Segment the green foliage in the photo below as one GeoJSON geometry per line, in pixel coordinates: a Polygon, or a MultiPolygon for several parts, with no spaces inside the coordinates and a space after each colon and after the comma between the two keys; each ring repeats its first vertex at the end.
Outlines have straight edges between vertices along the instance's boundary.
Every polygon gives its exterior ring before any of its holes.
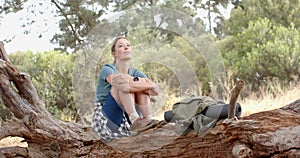
{"type": "MultiPolygon", "coordinates": [[[[210,19],[209,24],[218,19],[224,19],[219,8],[228,6],[229,2],[228,0],[222,0],[214,1],[210,0],[205,2],[194,1],[168,0],[162,0],[164,1],[156,0],[146,1],[142,0],[134,1],[108,1],[90,0],[86,1],[70,0],[51,0],[51,5],[55,6],[57,10],[52,16],[61,17],[59,21],[59,27],[60,31],[55,34],[52,39],[52,43],[56,43],[60,46],[57,49],[73,53],[79,50],[81,45],[88,35],[96,26],[99,22],[104,23],[110,23],[105,18],[106,14],[112,12],[116,13],[122,11],[133,9],[139,9],[140,12],[152,6],[155,7],[159,7],[168,8],[174,11],[182,12],[193,17],[197,14],[198,8],[208,10],[208,19],[210,19]],[[212,19],[213,14],[217,14],[217,18],[212,19]]],[[[22,7],[26,6],[30,11],[28,14],[44,14],[44,10],[40,10],[38,9],[45,5],[49,5],[49,1],[43,0],[37,4],[26,0],[6,0],[3,5],[3,11],[6,13],[23,9],[22,7]],[[24,5],[25,2],[31,4],[28,6],[24,5]]],[[[132,28],[137,26],[137,23],[144,20],[144,17],[138,18],[135,16],[137,18],[126,17],[131,22],[132,28]]],[[[23,26],[30,26],[36,21],[28,19],[28,23],[23,26]]],[[[128,23],[120,23],[119,26],[129,29],[128,23]]],[[[165,16],[162,18],[169,18],[173,16],[171,11],[169,17],[165,16]]],[[[174,35],[171,33],[169,39],[173,39],[174,35]]],[[[160,30],[163,34],[168,32],[165,30],[160,30]]],[[[149,15],[152,20],[154,15],[149,15]]],[[[197,19],[200,23],[203,20],[197,19]]],[[[24,31],[29,33],[29,29],[24,31]]],[[[128,30],[122,33],[126,34],[128,30]]],[[[42,33],[38,36],[42,37],[42,33]]],[[[137,16],[139,13],[135,13],[137,16]]],[[[107,28],[108,31],[111,28],[107,28]]],[[[2,7],[0,9],[1,12],[2,7]]]]}
{"type": "MultiPolygon", "coordinates": [[[[205,61],[201,51],[202,50],[197,50],[192,44],[180,37],[178,37],[172,42],[171,46],[175,47],[179,52],[181,52],[192,67],[195,72],[196,72],[198,81],[201,83],[208,84],[208,83],[210,80],[210,76],[206,61],[205,61]]],[[[206,86],[203,87],[202,91],[205,91],[210,89],[206,86]]],[[[183,72],[185,68],[186,67],[183,67],[183,72]]],[[[179,60],[177,63],[181,63],[179,60]]]]}
{"type": "Polygon", "coordinates": [[[73,55],[65,54],[58,51],[41,52],[35,53],[29,51],[24,52],[17,52],[9,55],[10,58],[13,64],[20,69],[20,71],[24,72],[31,75],[32,81],[38,92],[39,96],[43,101],[48,110],[57,117],[60,118],[66,114],[70,114],[71,113],[70,117],[74,117],[76,113],[76,107],[75,109],[72,93],[73,89],[72,84],[73,60],[73,55]],[[67,110],[73,111],[71,112],[67,110]]]}
{"type": "Polygon", "coordinates": [[[293,24],[295,28],[300,28],[300,16],[298,12],[300,8],[300,1],[296,0],[242,0],[242,2],[237,4],[235,8],[231,12],[230,19],[224,21],[223,27],[224,27],[223,34],[230,35],[234,36],[242,32],[244,28],[247,28],[250,21],[255,21],[261,18],[267,18],[273,21],[273,25],[279,25],[289,27],[293,24]]]}
{"type": "MultiPolygon", "coordinates": [[[[207,30],[211,33],[213,33],[212,30],[213,29],[212,26],[213,21],[219,23],[220,26],[221,24],[220,22],[224,21],[224,17],[221,10],[223,9],[223,10],[227,9],[230,0],[205,0],[207,1],[199,0],[194,0],[194,2],[191,1],[191,2],[196,9],[202,9],[207,12],[206,18],[208,21],[208,26],[209,30],[207,30]]],[[[217,27],[213,30],[217,33],[215,34],[220,34],[220,31],[218,31],[218,27],[217,27]]]]}
{"type": "MultiPolygon", "coordinates": [[[[190,15],[195,15],[195,11],[192,12],[190,8],[182,7],[184,3],[183,1],[176,1],[176,3],[173,1],[156,1],[158,0],[152,1],[106,1],[98,2],[97,0],[85,1],[72,1],[58,2],[54,0],[50,1],[58,8],[58,14],[64,17],[59,21],[59,27],[61,32],[55,34],[52,40],[53,43],[58,43],[61,50],[65,51],[74,52],[80,49],[81,44],[83,44],[83,41],[88,35],[96,26],[100,21],[103,25],[109,23],[108,20],[102,20],[105,13],[110,11],[117,12],[133,9],[137,9],[137,12],[133,12],[135,14],[135,15],[127,15],[126,17],[128,22],[123,22],[118,24],[119,28],[123,28],[122,30],[118,29],[108,28],[108,30],[115,31],[116,35],[117,36],[121,34],[126,34],[130,31],[130,29],[138,27],[140,22],[146,22],[142,19],[146,17],[142,17],[134,16],[140,13],[145,9],[150,6],[157,6],[166,7],[174,9],[188,13],[190,15]]],[[[162,33],[165,33],[164,30],[161,30],[162,33]]],[[[170,35],[170,39],[174,36],[170,35]]],[[[152,17],[147,20],[154,18],[152,17]]]]}
{"type": "Polygon", "coordinates": [[[234,72],[233,76],[242,78],[253,83],[256,80],[260,80],[266,77],[276,77],[283,81],[291,81],[295,75],[299,76],[300,56],[300,43],[299,39],[300,37],[299,30],[296,29],[293,24],[289,27],[273,24],[275,23],[266,18],[260,18],[256,21],[250,21],[247,29],[245,29],[235,37],[229,37],[220,42],[227,67],[234,72]]]}
{"type": "Polygon", "coordinates": [[[83,42],[83,40],[94,27],[99,23],[99,19],[103,14],[106,10],[108,3],[100,2],[97,0],[82,1],[76,0],[59,2],[61,1],[51,0],[52,3],[56,6],[58,10],[58,14],[63,17],[59,22],[60,32],[55,34],[51,41],[54,43],[58,43],[61,50],[65,51],[69,51],[73,52],[78,50],[83,42]]]}
{"type": "Polygon", "coordinates": [[[300,27],[300,16],[298,12],[300,8],[300,2],[297,0],[271,0],[263,1],[265,0],[260,0],[260,1],[257,14],[261,15],[259,16],[261,17],[265,17],[274,21],[274,23],[287,27],[290,27],[292,23],[296,29],[300,27]]]}
{"type": "Polygon", "coordinates": [[[23,4],[29,0],[11,0],[13,1],[8,0],[4,0],[4,3],[3,1],[1,2],[0,3],[0,14],[4,13],[7,14],[12,12],[16,12],[22,9],[23,9],[23,4]]]}

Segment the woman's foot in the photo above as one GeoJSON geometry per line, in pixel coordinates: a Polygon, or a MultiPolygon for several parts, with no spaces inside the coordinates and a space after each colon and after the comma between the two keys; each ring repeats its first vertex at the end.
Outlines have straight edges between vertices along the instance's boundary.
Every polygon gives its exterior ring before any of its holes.
{"type": "Polygon", "coordinates": [[[158,124],[159,121],[157,120],[145,118],[138,118],[137,120],[132,123],[130,128],[131,132],[141,132],[151,128],[157,124],[158,124]]]}

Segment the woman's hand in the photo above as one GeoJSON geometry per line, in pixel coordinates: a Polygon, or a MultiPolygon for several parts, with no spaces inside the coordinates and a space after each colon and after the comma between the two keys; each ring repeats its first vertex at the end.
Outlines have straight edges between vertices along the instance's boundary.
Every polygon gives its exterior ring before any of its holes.
{"type": "Polygon", "coordinates": [[[139,77],[137,81],[134,81],[134,77],[131,76],[127,74],[113,74],[108,77],[108,82],[113,86],[122,91],[127,92],[143,92],[148,94],[152,96],[157,96],[159,91],[159,89],[157,85],[150,80],[146,78],[141,78],[139,77]]]}
{"type": "Polygon", "coordinates": [[[142,80],[145,80],[143,81],[151,85],[149,88],[150,89],[145,92],[152,96],[157,96],[159,93],[159,87],[157,85],[147,78],[142,78],[142,80]]]}
{"type": "Polygon", "coordinates": [[[160,95],[159,94],[159,87],[155,84],[156,85],[152,88],[150,88],[150,89],[149,92],[150,90],[149,95],[154,96],[160,95]]]}
{"type": "Polygon", "coordinates": [[[115,88],[122,90],[120,91],[124,91],[129,92],[129,83],[131,78],[130,75],[124,74],[115,74],[115,76],[114,74],[112,78],[111,76],[111,82],[110,82],[112,86],[117,87],[115,88]]]}
{"type": "Polygon", "coordinates": [[[131,78],[129,75],[125,74],[117,74],[113,76],[111,80],[111,84],[113,85],[128,84],[129,84],[129,82],[131,78]]]}

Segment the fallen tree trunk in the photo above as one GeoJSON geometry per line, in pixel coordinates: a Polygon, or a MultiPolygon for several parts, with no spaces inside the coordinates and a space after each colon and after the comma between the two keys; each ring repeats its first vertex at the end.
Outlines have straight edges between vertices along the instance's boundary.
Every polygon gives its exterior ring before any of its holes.
{"type": "Polygon", "coordinates": [[[10,136],[18,136],[24,138],[29,147],[9,147],[0,149],[0,156],[13,157],[17,156],[22,157],[125,157],[140,157],[144,156],[155,157],[276,157],[285,156],[296,157],[300,155],[300,99],[288,105],[284,108],[258,113],[245,117],[238,121],[220,122],[204,136],[200,136],[193,131],[184,136],[176,135],[173,124],[167,124],[145,131],[139,135],[120,139],[107,144],[102,142],[90,126],[83,125],[83,124],[61,121],[53,117],[44,107],[35,89],[30,80],[30,76],[22,73],[11,64],[2,46],[0,54],[0,93],[3,103],[7,107],[13,112],[15,118],[3,123],[0,129],[0,139],[10,136]]]}

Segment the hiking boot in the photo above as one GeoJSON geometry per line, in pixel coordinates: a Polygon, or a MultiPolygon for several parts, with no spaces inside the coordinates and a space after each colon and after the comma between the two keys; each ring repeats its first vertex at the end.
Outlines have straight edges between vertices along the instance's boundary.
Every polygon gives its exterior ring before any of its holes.
{"type": "Polygon", "coordinates": [[[135,133],[136,132],[141,132],[151,128],[152,127],[157,124],[158,120],[143,118],[138,118],[137,120],[132,123],[130,128],[131,132],[135,133]]]}

